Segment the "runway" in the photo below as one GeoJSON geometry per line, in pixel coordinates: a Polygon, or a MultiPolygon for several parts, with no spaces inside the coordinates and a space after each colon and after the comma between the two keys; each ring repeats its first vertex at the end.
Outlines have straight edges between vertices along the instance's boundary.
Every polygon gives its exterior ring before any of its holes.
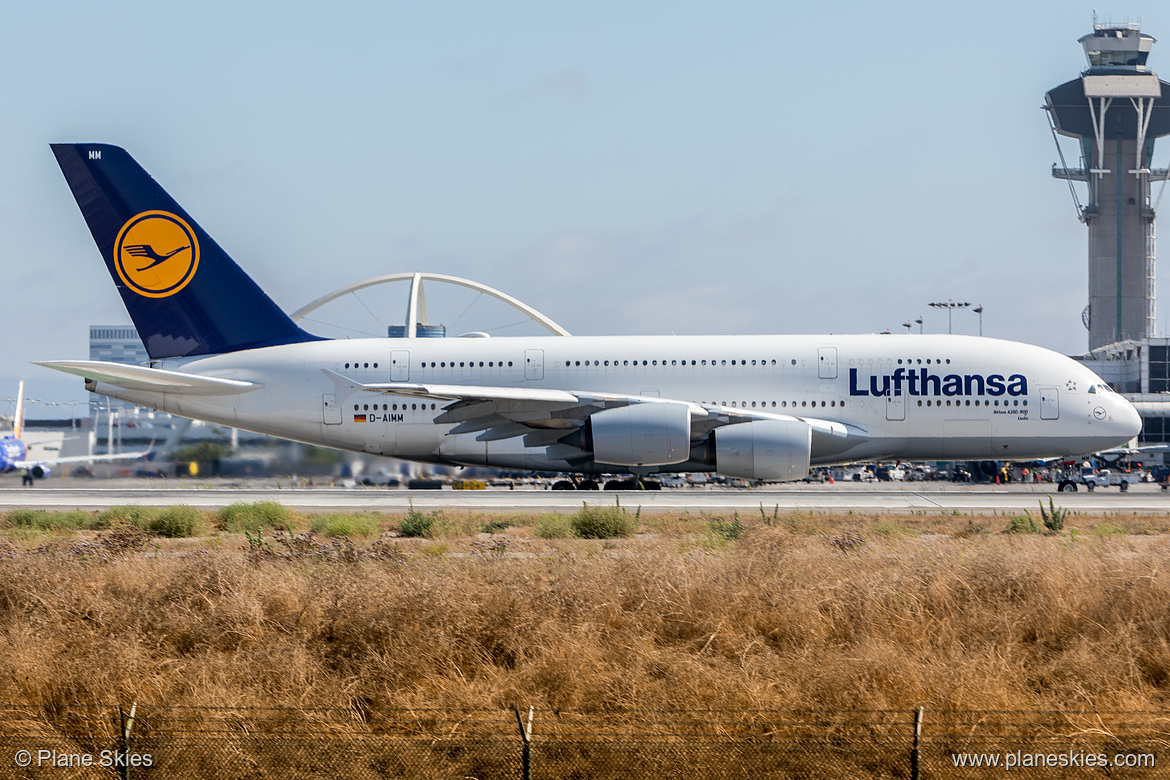
{"type": "Polygon", "coordinates": [[[553,491],[536,489],[491,489],[482,491],[416,490],[373,488],[339,488],[279,489],[272,487],[143,487],[131,481],[128,485],[45,487],[43,482],[30,489],[7,487],[0,489],[0,510],[25,507],[52,509],[98,509],[121,504],[164,505],[184,504],[204,508],[222,507],[239,502],[274,501],[305,511],[330,510],[404,512],[413,507],[420,510],[453,509],[490,513],[571,512],[587,504],[611,504],[618,500],[626,507],[654,513],[693,511],[759,511],[761,504],[766,511],[811,510],[829,512],[944,512],[985,513],[1036,510],[1038,500],[1047,504],[1050,495],[1058,506],[1080,512],[1170,513],[1170,495],[1151,483],[1134,486],[1124,493],[1115,488],[1069,493],[1055,493],[1055,485],[959,486],[948,483],[859,484],[787,485],[756,489],[685,489],[654,491],[606,492],[553,491]]]}

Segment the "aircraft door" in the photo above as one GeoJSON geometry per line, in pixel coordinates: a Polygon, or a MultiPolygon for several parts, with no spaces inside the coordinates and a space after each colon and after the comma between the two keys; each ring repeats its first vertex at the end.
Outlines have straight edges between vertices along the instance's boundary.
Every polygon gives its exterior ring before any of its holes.
{"type": "Polygon", "coordinates": [[[409,380],[409,351],[405,350],[392,350],[391,357],[390,382],[405,382],[409,380]]]}
{"type": "Polygon", "coordinates": [[[818,375],[820,379],[835,379],[838,375],[837,350],[835,347],[824,347],[818,349],[818,375]]]}
{"type": "Polygon", "coordinates": [[[337,425],[342,423],[341,406],[336,403],[335,394],[331,393],[323,394],[323,423],[329,425],[337,425]]]}
{"type": "Polygon", "coordinates": [[[886,419],[890,421],[904,421],[906,418],[906,395],[893,395],[892,389],[886,397],[886,419]]]}
{"type": "Polygon", "coordinates": [[[531,349],[525,351],[525,380],[543,380],[544,376],[543,366],[544,352],[540,349],[531,349]]]}
{"type": "Polygon", "coordinates": [[[1040,417],[1044,420],[1054,420],[1059,419],[1059,397],[1058,388],[1054,386],[1040,386],[1040,417]]]}

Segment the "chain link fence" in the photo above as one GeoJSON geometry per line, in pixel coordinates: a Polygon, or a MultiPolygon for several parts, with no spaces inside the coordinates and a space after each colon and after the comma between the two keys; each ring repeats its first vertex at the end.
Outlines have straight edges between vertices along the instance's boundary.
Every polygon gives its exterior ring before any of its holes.
{"type": "Polygon", "coordinates": [[[1151,712],[1065,713],[963,711],[606,711],[271,708],[204,708],[132,704],[100,706],[0,706],[0,778],[338,778],[517,778],[754,778],[980,778],[1010,775],[1026,778],[1104,777],[1127,778],[1170,777],[1156,762],[1170,742],[1170,717],[1151,712]]]}

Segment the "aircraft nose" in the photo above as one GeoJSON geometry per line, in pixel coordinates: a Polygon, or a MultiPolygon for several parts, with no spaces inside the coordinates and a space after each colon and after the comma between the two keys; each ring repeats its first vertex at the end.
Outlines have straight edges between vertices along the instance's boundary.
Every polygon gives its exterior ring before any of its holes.
{"type": "Polygon", "coordinates": [[[1117,395],[1116,400],[1118,404],[1113,415],[1120,435],[1124,435],[1128,440],[1138,436],[1142,428],[1142,420],[1137,410],[1129,401],[1117,395]]]}

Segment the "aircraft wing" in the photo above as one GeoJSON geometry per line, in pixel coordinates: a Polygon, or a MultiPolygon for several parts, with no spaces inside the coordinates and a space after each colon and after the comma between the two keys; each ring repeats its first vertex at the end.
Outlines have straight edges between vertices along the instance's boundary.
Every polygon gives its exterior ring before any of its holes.
{"type": "Polygon", "coordinates": [[[1147,452],[1163,451],[1170,449],[1170,445],[1164,444],[1150,444],[1137,446],[1116,448],[1097,452],[1096,455],[1135,455],[1147,452]]]}
{"type": "Polygon", "coordinates": [[[262,384],[254,382],[198,375],[140,366],[101,361],[74,360],[37,362],[35,364],[110,385],[132,390],[142,390],[165,393],[170,392],[191,395],[222,395],[237,394],[260,388],[262,384]]]}
{"type": "Polygon", "coordinates": [[[477,440],[488,441],[524,436],[526,446],[551,445],[570,430],[580,426],[588,416],[601,410],[637,404],[665,403],[686,405],[691,415],[692,435],[703,435],[715,427],[754,420],[803,420],[817,433],[837,438],[863,435],[860,431],[835,421],[736,408],[706,406],[692,402],[666,398],[607,393],[530,388],[448,385],[421,383],[362,383],[325,368],[322,372],[334,382],[339,405],[355,392],[376,392],[390,395],[423,398],[446,402],[444,413],[435,418],[436,424],[454,424],[451,434],[478,433],[477,440]]]}

